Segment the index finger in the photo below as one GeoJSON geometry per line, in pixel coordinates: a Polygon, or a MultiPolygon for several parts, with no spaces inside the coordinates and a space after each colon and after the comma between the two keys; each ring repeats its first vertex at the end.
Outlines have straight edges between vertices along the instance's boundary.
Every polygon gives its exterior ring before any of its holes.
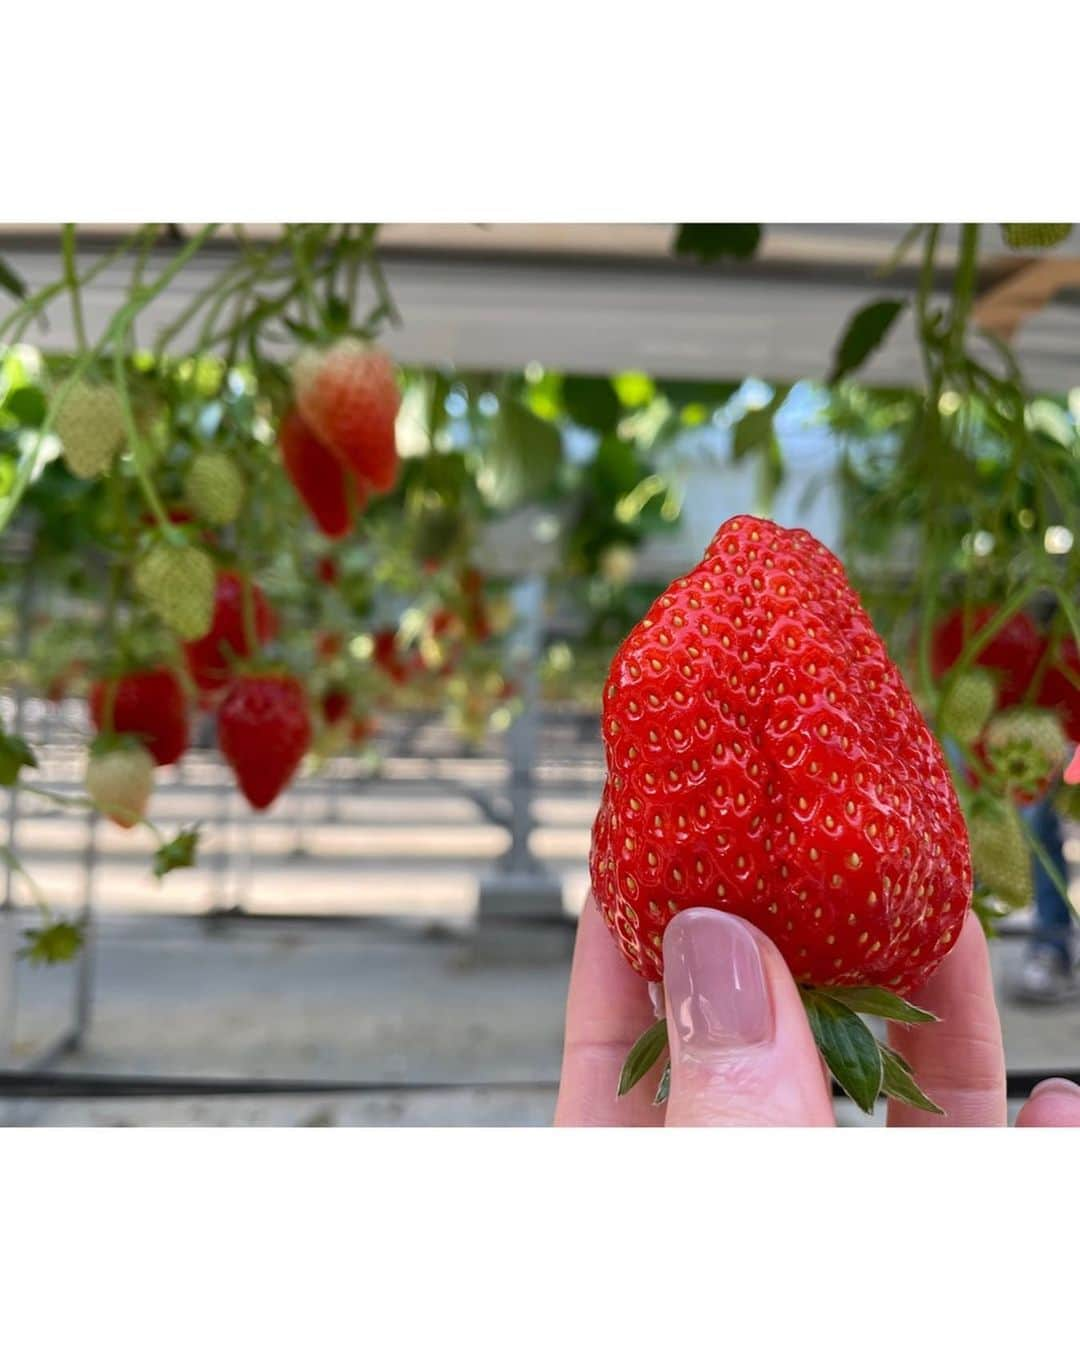
{"type": "Polygon", "coordinates": [[[888,1110],[889,1126],[1005,1126],[1007,1119],[1004,1051],[986,939],[976,916],[970,912],[958,941],[925,986],[912,996],[915,1003],[938,1016],[938,1023],[911,1026],[889,1025],[889,1044],[909,1061],[921,1089],[946,1112],[941,1118],[890,1100],[888,1110]]]}
{"type": "Polygon", "coordinates": [[[664,1061],[654,1067],[624,1099],[615,1095],[623,1062],[631,1046],[656,1018],[645,980],[632,971],[620,953],[590,893],[579,920],[568,997],[562,1074],[554,1124],[576,1126],[659,1126],[664,1124],[664,1108],[651,1105],[664,1061]]]}

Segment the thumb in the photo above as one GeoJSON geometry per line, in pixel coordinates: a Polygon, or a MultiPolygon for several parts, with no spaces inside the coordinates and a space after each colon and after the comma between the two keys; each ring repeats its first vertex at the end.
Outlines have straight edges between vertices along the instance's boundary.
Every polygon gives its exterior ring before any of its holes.
{"type": "Polygon", "coordinates": [[[1021,1107],[1015,1123],[1019,1127],[1080,1127],[1080,1086],[1068,1080],[1057,1078],[1051,1078],[1036,1085],[1026,1103],[1021,1107]]]}
{"type": "Polygon", "coordinates": [[[663,945],[665,998],[672,1073],[665,1123],[670,1126],[831,1125],[835,1123],[825,1075],[796,987],[779,951],[757,928],[728,913],[709,909],[691,909],[676,916],[666,928],[663,945]]]}

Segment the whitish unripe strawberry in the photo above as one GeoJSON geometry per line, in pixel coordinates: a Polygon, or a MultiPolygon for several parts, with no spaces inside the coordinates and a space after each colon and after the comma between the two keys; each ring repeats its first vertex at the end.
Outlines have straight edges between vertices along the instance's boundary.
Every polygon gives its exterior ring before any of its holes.
{"type": "Polygon", "coordinates": [[[71,389],[58,407],[53,426],[62,444],[64,462],[72,474],[83,479],[91,479],[107,471],[125,439],[125,424],[121,399],[111,385],[96,385],[80,382],[71,389]]]}
{"type": "Polygon", "coordinates": [[[225,526],[237,520],[243,505],[246,486],[244,476],[228,453],[218,450],[208,450],[198,454],[193,460],[184,479],[185,496],[192,509],[201,520],[213,526],[225,526]]]}
{"type": "Polygon", "coordinates": [[[1068,746],[1058,718],[1046,709],[1015,707],[1005,710],[990,720],[983,741],[986,757],[992,767],[1012,788],[1025,795],[1037,797],[1043,794],[1064,763],[1068,746]]]}
{"type": "Polygon", "coordinates": [[[186,641],[198,640],[209,631],[213,617],[215,586],[215,569],[212,559],[200,549],[187,545],[173,545],[163,540],[154,543],[137,563],[134,572],[135,586],[150,607],[164,623],[186,641]]]}
{"type": "Polygon", "coordinates": [[[123,828],[132,828],[143,816],[152,791],[154,761],[146,748],[134,741],[121,741],[92,752],[86,771],[85,784],[87,792],[97,809],[123,828]]]}

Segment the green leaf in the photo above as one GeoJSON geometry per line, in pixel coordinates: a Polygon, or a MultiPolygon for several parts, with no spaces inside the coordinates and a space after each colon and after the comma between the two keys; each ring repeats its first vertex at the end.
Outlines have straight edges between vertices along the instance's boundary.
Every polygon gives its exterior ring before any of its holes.
{"type": "Polygon", "coordinates": [[[37,929],[28,930],[25,935],[29,944],[19,951],[19,956],[34,965],[51,965],[71,961],[83,946],[84,936],[82,926],[63,921],[56,921],[37,929]]]}
{"type": "Polygon", "coordinates": [[[871,1113],[882,1086],[884,1070],[880,1046],[857,1014],[829,997],[815,990],[803,990],[803,1002],[816,1043],[836,1081],[848,1096],[866,1113],[871,1113]]]}
{"type": "Polygon", "coordinates": [[[21,426],[29,428],[39,428],[46,417],[47,403],[43,390],[34,385],[24,385],[12,391],[4,401],[4,411],[12,415],[21,426]]]}
{"type": "Polygon", "coordinates": [[[693,257],[702,262],[709,262],[724,258],[745,259],[752,257],[758,247],[762,234],[762,227],[758,224],[730,223],[679,224],[673,246],[675,255],[693,257]]]}
{"type": "Polygon", "coordinates": [[[899,300],[882,300],[869,303],[852,316],[834,354],[832,369],[827,382],[834,383],[846,375],[858,369],[881,344],[903,309],[906,302],[899,300]]]}
{"type": "Polygon", "coordinates": [[[153,874],[160,879],[173,870],[194,866],[199,842],[199,833],[197,828],[181,830],[176,837],[159,847],[154,856],[153,874]]]}
{"type": "Polygon", "coordinates": [[[629,1092],[667,1050],[668,1044],[666,1020],[661,1019],[650,1026],[639,1038],[629,1052],[624,1063],[619,1080],[617,1095],[621,1097],[629,1092]]]}
{"type": "Polygon", "coordinates": [[[931,1023],[939,1020],[934,1014],[919,1008],[890,991],[876,987],[828,987],[827,996],[834,1001],[842,1003],[854,1012],[902,1023],[931,1023]]]}
{"type": "Polygon", "coordinates": [[[23,767],[37,767],[37,760],[31,748],[21,736],[0,734],[0,786],[10,789],[15,783],[23,767]]]}
{"type": "Polygon", "coordinates": [[[541,419],[514,398],[502,399],[493,443],[487,455],[481,485],[491,504],[500,510],[511,510],[526,502],[543,496],[554,484],[562,459],[562,438],[558,427],[541,419]]]}
{"type": "Polygon", "coordinates": [[[671,1064],[669,1060],[664,1069],[654,1098],[653,1105],[659,1106],[665,1103],[669,1096],[670,1090],[671,1064]]]}
{"type": "Polygon", "coordinates": [[[578,376],[566,376],[562,388],[563,403],[570,418],[580,426],[604,433],[614,430],[622,414],[622,404],[609,378],[595,379],[578,376]]]}
{"type": "Polygon", "coordinates": [[[737,463],[751,453],[759,452],[780,454],[774,427],[774,418],[787,396],[787,390],[777,390],[767,404],[746,411],[732,429],[732,455],[737,463]]]}
{"type": "Polygon", "coordinates": [[[939,1115],[945,1115],[944,1111],[920,1090],[912,1074],[910,1067],[904,1059],[890,1048],[879,1043],[879,1051],[883,1065],[883,1078],[882,1089],[886,1095],[908,1105],[939,1115]]]}
{"type": "Polygon", "coordinates": [[[26,285],[18,274],[0,257],[0,288],[4,289],[16,298],[20,300],[24,299],[27,293],[26,285]]]}

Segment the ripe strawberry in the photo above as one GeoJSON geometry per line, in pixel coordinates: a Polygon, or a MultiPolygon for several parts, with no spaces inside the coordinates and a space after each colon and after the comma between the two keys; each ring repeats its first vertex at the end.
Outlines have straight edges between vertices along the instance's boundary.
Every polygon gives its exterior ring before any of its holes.
{"type": "Polygon", "coordinates": [[[396,631],[392,629],[384,629],[373,634],[373,661],[396,684],[401,685],[405,683],[409,674],[409,666],[398,647],[396,631]]]}
{"type": "Polygon", "coordinates": [[[1004,241],[1011,249],[1039,249],[1052,247],[1064,241],[1071,233],[1072,225],[1067,223],[1055,224],[1015,223],[1001,225],[1004,241]]]}
{"type": "MultiPolygon", "coordinates": [[[[204,636],[197,641],[186,643],[184,648],[189,671],[200,690],[211,693],[224,688],[231,678],[233,663],[255,656],[256,651],[249,643],[244,611],[245,597],[245,580],[237,571],[227,570],[218,574],[213,601],[212,620],[204,636]]],[[[251,581],[251,601],[254,612],[254,631],[260,645],[272,639],[277,629],[277,619],[260,587],[251,581]]]]}
{"type": "Polygon", "coordinates": [[[321,662],[327,663],[331,662],[341,654],[344,648],[344,639],[341,633],[327,631],[317,634],[315,644],[316,653],[321,662]]]}
{"type": "Polygon", "coordinates": [[[1029,802],[1037,800],[1045,794],[1064,763],[1067,753],[1067,743],[1056,715],[1045,709],[1015,706],[995,716],[988,724],[981,745],[985,761],[1021,800],[1029,802]]]}
{"type": "Polygon", "coordinates": [[[1071,741],[1080,743],[1080,649],[1073,638],[1069,637],[1061,643],[1054,662],[1041,679],[1036,701],[1040,706],[1059,712],[1066,734],[1071,741]]]}
{"type": "Polygon", "coordinates": [[[340,570],[335,559],[331,557],[323,557],[317,562],[316,573],[319,580],[325,584],[331,586],[336,585],[340,578],[340,570]]]}
{"type": "Polygon", "coordinates": [[[353,716],[350,721],[349,728],[349,743],[357,747],[368,739],[374,730],[374,722],[370,718],[362,716],[353,716]]]}
{"type": "Polygon", "coordinates": [[[95,385],[80,381],[74,385],[58,408],[53,426],[62,444],[64,462],[72,474],[83,479],[92,479],[107,471],[124,442],[126,431],[122,402],[115,388],[110,385],[95,385]]]}
{"type": "Polygon", "coordinates": [[[351,698],[348,690],[338,686],[333,686],[322,694],[321,709],[324,721],[331,725],[338,723],[345,717],[349,710],[351,703],[351,698]]]}
{"type": "Polygon", "coordinates": [[[201,639],[210,628],[214,604],[215,570],[213,560],[200,549],[186,545],[175,546],[163,540],[154,543],[136,564],[134,570],[134,584],[150,607],[167,626],[187,641],[201,639]]]}
{"type": "Polygon", "coordinates": [[[89,701],[92,721],[96,729],[137,736],[145,745],[158,765],[169,765],[179,760],[187,747],[189,732],[187,699],[182,685],[175,672],[166,666],[129,672],[115,679],[97,681],[91,688],[89,701]]]}
{"type": "Polygon", "coordinates": [[[327,537],[340,538],[349,534],[366,501],[366,488],[347,472],[340,459],[319,440],[296,410],[290,410],[283,420],[279,435],[279,443],[286,473],[319,530],[327,537]]]}
{"type": "MultiPolygon", "coordinates": [[[[1024,700],[1038,665],[1043,643],[1029,615],[1018,613],[1011,617],[978,654],[973,664],[991,672],[998,684],[998,706],[1004,708],[1024,700]]],[[[936,627],[932,641],[931,662],[934,678],[940,681],[956,663],[968,642],[994,617],[994,607],[984,607],[971,614],[969,626],[965,628],[963,610],[954,611],[936,627]]]]}
{"type": "Polygon", "coordinates": [[[244,502],[246,486],[243,474],[229,455],[219,450],[205,450],[192,460],[184,480],[185,497],[196,515],[211,526],[223,526],[233,523],[239,516],[244,502]]]}
{"type": "Polygon", "coordinates": [[[992,892],[1001,903],[1011,910],[1026,908],[1032,902],[1034,890],[1032,861],[1024,834],[1015,811],[1004,804],[981,797],[972,809],[968,823],[972,862],[976,878],[992,892]]]}
{"type": "Polygon", "coordinates": [[[721,526],[700,565],[670,586],[617,650],[604,694],[603,728],[608,776],[594,830],[590,866],[593,889],[604,916],[632,968],[651,981],[662,978],[662,934],[672,914],[694,905],[726,909],[750,919],[776,942],[799,982],[813,986],[884,986],[900,994],[918,987],[941,961],[959,934],[971,896],[971,867],[964,823],[944,758],[834,556],[807,534],[742,515],[721,526]]]}
{"type": "Polygon", "coordinates": [[[1064,780],[1067,785],[1072,786],[1080,785],[1080,746],[1078,746],[1069,764],[1066,768],[1064,774],[1064,780]]]}
{"type": "Polygon", "coordinates": [[[97,809],[123,828],[132,828],[143,816],[152,791],[154,762],[147,749],[135,741],[118,741],[110,739],[93,748],[87,767],[85,781],[87,793],[97,809]]]}
{"type": "Polygon", "coordinates": [[[953,684],[944,701],[941,710],[941,721],[944,731],[966,747],[976,741],[994,710],[996,699],[994,679],[986,669],[974,668],[966,671],[953,684]]]}
{"type": "Polygon", "coordinates": [[[401,400],[394,366],[386,352],[352,337],[344,337],[323,351],[308,349],[300,355],[293,369],[294,390],[300,414],[317,436],[353,474],[371,485],[375,491],[385,492],[394,486],[398,465],[394,425],[401,400]]]}
{"type": "Polygon", "coordinates": [[[300,682],[291,675],[242,675],[231,684],[218,716],[218,742],[223,755],[235,772],[240,789],[253,808],[259,810],[267,808],[292,779],[311,743],[312,731],[307,694],[300,682]]]}

